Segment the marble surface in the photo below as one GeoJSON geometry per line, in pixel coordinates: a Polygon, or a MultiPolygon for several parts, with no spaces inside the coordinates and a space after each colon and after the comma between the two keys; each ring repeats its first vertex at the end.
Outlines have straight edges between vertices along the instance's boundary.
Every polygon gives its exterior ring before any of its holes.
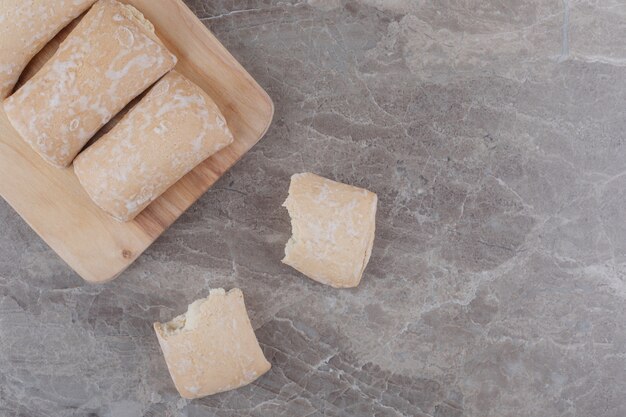
{"type": "Polygon", "coordinates": [[[626,141],[626,4],[621,0],[354,0],[277,1],[273,0],[186,0],[192,9],[268,91],[276,103],[276,120],[265,138],[120,278],[104,286],[87,285],[65,265],[3,201],[0,205],[0,417],[270,416],[621,417],[626,415],[626,141]],[[184,401],[175,392],[150,324],[172,318],[213,287],[242,287],[255,330],[273,369],[250,387],[200,400],[184,401]],[[291,230],[287,213],[282,207],[291,173],[309,171],[375,191],[379,197],[378,231],[372,258],[358,290],[335,290],[310,281],[279,262],[291,230]]]}

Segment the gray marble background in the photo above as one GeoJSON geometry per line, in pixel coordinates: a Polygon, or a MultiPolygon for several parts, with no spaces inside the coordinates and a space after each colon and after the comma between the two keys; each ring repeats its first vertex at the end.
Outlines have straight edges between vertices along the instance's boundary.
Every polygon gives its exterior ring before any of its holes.
{"type": "Polygon", "coordinates": [[[73,273],[3,201],[0,205],[0,417],[258,416],[621,417],[626,416],[626,3],[622,0],[312,0],[299,2],[268,0],[187,0],[190,7],[270,93],[276,104],[276,118],[267,136],[119,279],[104,286],[87,285],[73,273]],[[171,382],[150,324],[182,313],[189,302],[220,286],[243,288],[255,330],[273,369],[256,383],[239,390],[194,401],[180,400],[171,382]],[[372,259],[358,290],[333,290],[304,278],[279,262],[290,233],[289,217],[282,207],[291,173],[309,171],[373,190],[379,195],[378,232],[372,259]]]}

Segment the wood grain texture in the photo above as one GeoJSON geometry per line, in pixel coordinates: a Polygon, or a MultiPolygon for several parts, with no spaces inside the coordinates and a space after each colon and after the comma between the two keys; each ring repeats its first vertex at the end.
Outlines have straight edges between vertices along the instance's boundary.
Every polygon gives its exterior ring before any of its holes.
{"type": "MultiPolygon", "coordinates": [[[[81,187],[71,168],[58,169],[44,162],[17,134],[10,125],[3,110],[0,110],[0,194],[62,259],[88,282],[100,283],[115,279],[147,248],[192,204],[244,154],[262,138],[271,123],[274,109],[272,101],[266,93],[187,7],[181,0],[156,1],[146,0],[128,0],[123,1],[136,7],[156,26],[157,33],[166,45],[180,59],[176,69],[204,89],[216,102],[226,118],[235,138],[233,144],[206,160],[157,199],[132,222],[118,223],[94,205],[81,187]]],[[[61,33],[35,58],[24,72],[21,83],[35,73],[50,57],[67,34],[67,30],[61,33]]]]}

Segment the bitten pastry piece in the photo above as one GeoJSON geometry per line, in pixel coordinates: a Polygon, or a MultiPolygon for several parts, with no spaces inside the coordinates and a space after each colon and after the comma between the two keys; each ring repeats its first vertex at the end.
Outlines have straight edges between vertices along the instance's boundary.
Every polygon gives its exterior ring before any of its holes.
{"type": "Polygon", "coordinates": [[[17,82],[21,73],[29,62],[59,31],[93,4],[95,0],[0,0],[0,99],[7,97],[17,82]]]}
{"type": "Polygon", "coordinates": [[[264,356],[256,338],[247,314],[241,289],[232,289],[227,293],[222,289],[210,290],[209,297],[198,300],[189,305],[187,313],[177,317],[167,323],[155,323],[154,327],[170,373],[176,387],[182,396],[189,399],[197,398],[241,387],[252,382],[269,370],[271,366],[264,356]]]}
{"type": "Polygon", "coordinates": [[[288,198],[282,205],[287,208],[291,219],[293,233],[285,248],[285,256],[282,262],[294,268],[314,280],[337,288],[358,286],[370,257],[375,233],[375,220],[377,204],[377,195],[364,189],[340,183],[309,173],[292,175],[288,198]]]}
{"type": "Polygon", "coordinates": [[[233,141],[233,137],[227,126],[224,118],[214,101],[199,87],[173,70],[156,84],[152,89],[113,129],[77,157],[74,163],[74,170],[84,188],[95,203],[117,220],[127,221],[132,219],[162,193],[201,162],[233,141]]]}
{"type": "Polygon", "coordinates": [[[61,168],[69,165],[88,140],[106,123],[127,104],[160,77],[174,67],[177,59],[161,43],[154,32],[154,28],[136,9],[112,0],[99,0],[90,10],[62,44],[57,52],[35,76],[4,102],[5,110],[10,121],[19,134],[46,160],[61,168]]]}

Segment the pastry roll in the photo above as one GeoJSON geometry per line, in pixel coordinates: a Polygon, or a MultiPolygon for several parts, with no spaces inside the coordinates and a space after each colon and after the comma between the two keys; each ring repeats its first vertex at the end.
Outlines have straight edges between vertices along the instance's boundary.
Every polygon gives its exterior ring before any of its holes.
{"type": "Polygon", "coordinates": [[[59,31],[93,4],[95,0],[0,0],[0,99],[7,97],[17,82],[22,72],[29,62],[59,31]]]}
{"type": "Polygon", "coordinates": [[[56,53],[35,76],[4,102],[4,107],[10,121],[19,134],[46,160],[59,167],[67,167],[90,138],[122,108],[164,74],[174,67],[177,59],[161,43],[154,32],[154,28],[136,9],[113,0],[99,0],[90,10],[62,44],[56,53]]]}
{"type": "Polygon", "coordinates": [[[233,141],[233,137],[218,107],[202,89],[173,70],[156,84],[146,96],[108,133],[79,155],[74,162],[75,173],[92,200],[105,211],[119,221],[128,221],[132,219],[156,198],[201,162],[233,141]]]}
{"type": "Polygon", "coordinates": [[[377,205],[377,195],[364,189],[340,183],[309,173],[292,175],[288,197],[282,206],[287,207],[291,220],[293,233],[285,248],[285,258],[281,261],[316,281],[335,287],[354,287],[358,285],[371,254],[375,231],[375,220],[377,205]]]}
{"type": "Polygon", "coordinates": [[[227,293],[222,289],[210,290],[209,297],[198,300],[189,305],[187,313],[177,317],[167,323],[155,323],[154,328],[172,379],[181,396],[188,399],[198,398],[241,387],[252,382],[265,373],[271,368],[260,347],[248,317],[241,290],[233,289],[227,293]]]}

